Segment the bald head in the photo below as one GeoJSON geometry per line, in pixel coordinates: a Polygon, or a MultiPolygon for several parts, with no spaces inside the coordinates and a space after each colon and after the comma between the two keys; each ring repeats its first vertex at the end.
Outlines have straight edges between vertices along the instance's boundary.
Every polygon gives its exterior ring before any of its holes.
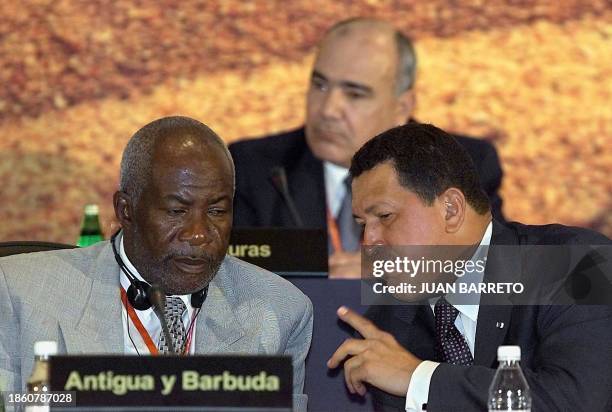
{"type": "Polygon", "coordinates": [[[192,118],[180,116],[172,116],[156,120],[146,125],[136,132],[129,141],[123,153],[120,172],[120,190],[130,195],[135,201],[139,199],[144,189],[151,178],[154,165],[154,156],[157,150],[168,151],[194,150],[196,144],[209,150],[221,150],[227,158],[233,173],[233,162],[226,146],[222,140],[214,131],[204,124],[192,118]],[[167,144],[174,141],[178,144],[172,145],[167,144]]]}
{"type": "Polygon", "coordinates": [[[342,37],[347,39],[354,38],[354,41],[367,41],[375,39],[379,47],[387,53],[393,58],[395,66],[395,90],[398,95],[412,88],[414,84],[416,68],[416,56],[413,44],[409,38],[389,23],[385,21],[371,18],[363,18],[359,17],[341,21],[337,23],[328,30],[319,46],[323,47],[326,43],[342,37]]]}

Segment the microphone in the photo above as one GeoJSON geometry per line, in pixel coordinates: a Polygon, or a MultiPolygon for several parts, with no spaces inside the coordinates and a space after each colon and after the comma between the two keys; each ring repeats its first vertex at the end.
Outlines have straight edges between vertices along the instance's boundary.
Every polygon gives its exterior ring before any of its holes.
{"type": "Polygon", "coordinates": [[[173,354],[178,354],[175,348],[174,343],[170,334],[164,313],[165,309],[166,301],[166,296],[163,290],[157,285],[151,285],[149,292],[149,299],[152,305],[153,310],[156,315],[160,321],[165,338],[168,343],[171,350],[173,354]]]}
{"type": "Polygon", "coordinates": [[[283,166],[272,167],[270,178],[274,187],[279,193],[283,199],[289,210],[292,219],[294,223],[297,227],[304,227],[301,217],[289,192],[287,178],[285,170],[283,166]]]}

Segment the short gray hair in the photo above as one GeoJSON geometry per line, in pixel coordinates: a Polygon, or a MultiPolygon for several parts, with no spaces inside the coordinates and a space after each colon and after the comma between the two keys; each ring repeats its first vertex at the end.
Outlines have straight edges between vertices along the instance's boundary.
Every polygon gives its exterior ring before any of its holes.
{"type": "Polygon", "coordinates": [[[129,194],[134,202],[139,199],[151,176],[153,168],[153,155],[157,142],[162,137],[184,133],[189,133],[207,143],[212,143],[222,148],[227,156],[232,168],[232,172],[235,176],[233,160],[225,143],[214,131],[204,124],[192,118],[181,116],[172,116],[158,119],[144,126],[132,136],[123,152],[120,169],[120,179],[119,190],[129,194]]]}
{"type": "Polygon", "coordinates": [[[337,31],[344,29],[348,29],[355,25],[368,24],[377,25],[390,28],[393,32],[398,54],[398,60],[395,84],[395,91],[398,96],[404,92],[412,88],[415,82],[417,58],[413,43],[409,37],[386,22],[378,19],[361,17],[356,17],[341,21],[335,24],[326,32],[325,37],[337,31]]]}
{"type": "Polygon", "coordinates": [[[416,55],[412,41],[400,31],[396,29],[395,34],[395,40],[398,53],[398,67],[396,77],[396,94],[400,95],[404,92],[412,88],[414,84],[416,75],[416,55]]]}

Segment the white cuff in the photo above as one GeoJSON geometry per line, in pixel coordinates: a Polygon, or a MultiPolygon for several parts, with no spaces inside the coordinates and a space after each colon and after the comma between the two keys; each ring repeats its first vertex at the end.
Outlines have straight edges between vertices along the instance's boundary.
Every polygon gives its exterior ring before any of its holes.
{"type": "Polygon", "coordinates": [[[413,373],[410,381],[407,393],[405,408],[407,412],[421,412],[423,404],[427,403],[431,378],[436,368],[437,368],[440,363],[426,360],[419,364],[413,373]]]}

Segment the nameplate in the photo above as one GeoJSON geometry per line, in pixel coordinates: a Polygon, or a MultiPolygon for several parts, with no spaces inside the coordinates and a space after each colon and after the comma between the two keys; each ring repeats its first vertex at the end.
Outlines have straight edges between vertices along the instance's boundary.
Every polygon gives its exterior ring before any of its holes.
{"type": "Polygon", "coordinates": [[[258,228],[234,228],[231,235],[228,254],[284,276],[326,276],[328,265],[327,237],[325,231],[321,229],[258,228]]]}
{"type": "Polygon", "coordinates": [[[102,408],[109,410],[188,410],[219,411],[290,411],[292,406],[292,394],[293,380],[291,358],[287,356],[146,356],[68,356],[51,357],[50,364],[51,390],[56,391],[67,391],[75,393],[76,408],[86,410],[102,408]]]}

